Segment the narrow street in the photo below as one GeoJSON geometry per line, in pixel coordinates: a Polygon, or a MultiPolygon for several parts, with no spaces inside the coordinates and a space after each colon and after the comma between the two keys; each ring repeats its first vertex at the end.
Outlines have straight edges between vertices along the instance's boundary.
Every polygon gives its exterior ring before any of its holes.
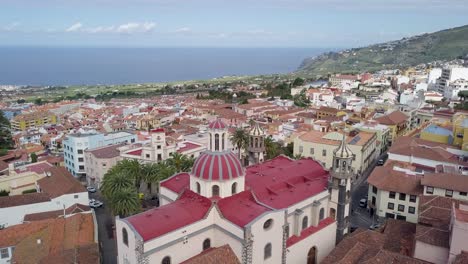
{"type": "Polygon", "coordinates": [[[112,227],[113,221],[113,217],[109,207],[106,203],[102,196],[98,193],[91,193],[90,197],[104,202],[103,207],[95,209],[97,219],[98,227],[98,236],[101,255],[102,259],[101,263],[106,264],[113,264],[117,263],[117,255],[116,242],[114,237],[114,233],[112,227]]]}
{"type": "Polygon", "coordinates": [[[375,220],[371,217],[367,208],[361,208],[359,205],[359,201],[367,196],[368,192],[368,188],[367,179],[376,166],[378,162],[378,160],[384,158],[386,155],[386,153],[382,153],[372,164],[361,176],[352,187],[352,213],[350,222],[350,226],[353,227],[369,228],[373,224],[375,223],[375,220]]]}

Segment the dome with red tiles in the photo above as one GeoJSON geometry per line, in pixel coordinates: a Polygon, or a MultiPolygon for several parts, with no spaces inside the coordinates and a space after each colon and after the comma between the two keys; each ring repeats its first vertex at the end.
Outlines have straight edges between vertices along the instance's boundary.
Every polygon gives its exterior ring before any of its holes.
{"type": "Polygon", "coordinates": [[[198,157],[193,166],[191,174],[195,177],[205,180],[217,180],[221,181],[234,179],[244,175],[245,173],[244,169],[240,161],[236,155],[230,151],[216,152],[207,151],[203,153],[198,157]]]}
{"type": "Polygon", "coordinates": [[[216,119],[216,120],[210,123],[208,127],[211,129],[225,129],[227,126],[224,122],[219,119],[216,119]]]}

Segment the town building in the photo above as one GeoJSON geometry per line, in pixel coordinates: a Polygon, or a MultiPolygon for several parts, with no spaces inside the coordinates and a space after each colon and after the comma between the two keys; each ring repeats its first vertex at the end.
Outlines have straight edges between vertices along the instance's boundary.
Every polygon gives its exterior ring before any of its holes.
{"type": "Polygon", "coordinates": [[[45,125],[57,124],[58,120],[56,115],[48,111],[36,111],[38,112],[23,113],[16,116],[11,120],[11,129],[18,131],[25,131],[32,128],[39,128],[45,125]]]}
{"type": "Polygon", "coordinates": [[[79,206],[58,212],[37,214],[30,217],[27,222],[2,229],[0,229],[0,264],[17,263],[77,263],[96,264],[100,263],[100,256],[95,225],[91,211],[81,211],[79,206]]]}
{"type": "MultiPolygon", "coordinates": [[[[298,135],[294,140],[294,155],[300,155],[304,157],[310,157],[317,161],[321,162],[325,168],[329,169],[333,167],[333,152],[341,143],[343,133],[334,131],[330,132],[310,131],[298,135]]],[[[376,133],[360,131],[362,132],[352,131],[346,134],[346,141],[347,145],[351,150],[353,154],[353,162],[352,166],[357,176],[366,170],[375,160],[379,154],[377,150],[377,137],[376,133]]]]}
{"type": "MultiPolygon", "coordinates": [[[[311,159],[292,160],[283,156],[244,168],[236,155],[227,149],[226,139],[227,126],[215,120],[210,126],[211,141],[209,148],[198,157],[191,172],[177,174],[160,183],[160,199],[162,206],[127,218],[116,220],[118,263],[180,263],[203,254],[212,247],[217,248],[228,245],[242,263],[319,263],[334,247],[337,235],[337,225],[333,216],[337,215],[336,210],[329,202],[330,196],[328,190],[329,173],[318,163],[311,159]],[[161,225],[154,225],[163,222],[167,224],[161,225]]],[[[339,193],[340,198],[346,194],[339,193]]]]}
{"type": "Polygon", "coordinates": [[[376,121],[380,124],[388,126],[390,130],[390,136],[388,139],[389,144],[391,145],[394,140],[399,136],[405,134],[407,130],[410,125],[410,119],[407,115],[400,111],[394,111],[390,113],[376,118],[375,117],[375,121],[376,121]]]}
{"type": "Polygon", "coordinates": [[[68,134],[63,142],[64,158],[65,168],[77,178],[86,177],[85,156],[84,150],[115,144],[126,143],[134,143],[136,140],[136,135],[128,132],[121,132],[105,134],[92,132],[90,133],[82,133],[68,134]]]}
{"type": "Polygon", "coordinates": [[[66,209],[76,204],[87,206],[89,205],[89,198],[87,190],[63,167],[52,167],[47,170],[46,176],[36,181],[36,193],[31,193],[19,195],[0,197],[0,226],[6,227],[23,223],[25,218],[29,214],[40,213],[66,209]]]}
{"type": "Polygon", "coordinates": [[[457,67],[451,66],[453,67],[449,67],[442,69],[442,71],[441,76],[437,79],[436,86],[437,91],[442,94],[445,94],[446,89],[450,86],[451,83],[457,80],[461,79],[468,80],[468,68],[457,67]]]}
{"type": "Polygon", "coordinates": [[[103,179],[108,170],[117,164],[117,162],[121,160],[120,151],[119,149],[126,145],[125,143],[121,143],[90,149],[84,150],[84,155],[86,175],[86,181],[88,186],[93,186],[96,188],[100,188],[103,179]]]}
{"type": "Polygon", "coordinates": [[[468,79],[459,79],[450,83],[446,88],[444,92],[444,97],[450,100],[459,100],[460,97],[458,96],[459,92],[465,91],[468,90],[468,79]]]}
{"type": "Polygon", "coordinates": [[[389,142],[390,134],[390,130],[388,126],[381,124],[374,120],[370,120],[362,122],[353,125],[352,128],[361,131],[373,133],[376,133],[377,139],[377,153],[381,154],[385,152],[387,150],[389,142]]]}

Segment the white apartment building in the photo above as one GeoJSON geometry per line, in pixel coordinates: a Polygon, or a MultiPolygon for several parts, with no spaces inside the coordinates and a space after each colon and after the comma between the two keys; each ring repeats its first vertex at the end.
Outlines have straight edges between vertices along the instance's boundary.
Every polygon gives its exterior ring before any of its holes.
{"type": "Polygon", "coordinates": [[[446,89],[450,84],[450,83],[460,79],[468,80],[468,68],[456,67],[447,67],[449,68],[444,68],[441,75],[437,80],[436,87],[438,92],[444,94],[446,89]]]}
{"type": "Polygon", "coordinates": [[[444,97],[450,100],[458,100],[459,98],[458,94],[460,91],[464,91],[468,90],[468,79],[459,79],[452,82],[447,86],[445,91],[444,92],[444,97]]]}
{"type": "Polygon", "coordinates": [[[123,143],[135,143],[137,136],[128,132],[117,132],[108,134],[96,133],[79,133],[67,135],[63,142],[64,156],[64,161],[66,169],[76,177],[86,177],[85,158],[84,151],[86,150],[109,145],[123,143]]]}

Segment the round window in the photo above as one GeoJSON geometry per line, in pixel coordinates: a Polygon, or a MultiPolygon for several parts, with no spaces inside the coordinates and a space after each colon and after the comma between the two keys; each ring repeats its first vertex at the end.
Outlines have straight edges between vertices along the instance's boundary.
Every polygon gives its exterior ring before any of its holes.
{"type": "Polygon", "coordinates": [[[265,230],[270,229],[273,223],[273,219],[269,219],[264,223],[263,227],[265,230]]]}

